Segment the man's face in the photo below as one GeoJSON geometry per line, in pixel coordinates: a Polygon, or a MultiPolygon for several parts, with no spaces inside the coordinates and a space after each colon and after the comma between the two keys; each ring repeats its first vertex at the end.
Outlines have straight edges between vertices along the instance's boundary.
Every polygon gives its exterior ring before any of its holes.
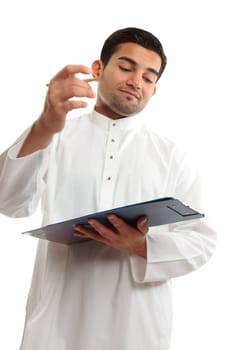
{"type": "Polygon", "coordinates": [[[100,65],[98,81],[99,79],[96,104],[96,111],[105,115],[113,119],[134,115],[142,111],[152,96],[155,94],[156,88],[157,73],[159,72],[161,65],[161,59],[158,54],[139,45],[134,43],[125,43],[120,45],[119,49],[113,54],[105,68],[101,62],[102,61],[95,61],[93,65],[100,65]]]}

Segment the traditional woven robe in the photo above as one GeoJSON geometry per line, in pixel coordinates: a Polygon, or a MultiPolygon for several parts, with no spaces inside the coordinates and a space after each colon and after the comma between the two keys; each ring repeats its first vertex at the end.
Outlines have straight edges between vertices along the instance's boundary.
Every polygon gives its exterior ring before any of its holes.
{"type": "MultiPolygon", "coordinates": [[[[150,228],[147,237],[147,259],[116,250],[95,241],[90,241],[70,246],[39,240],[32,281],[28,299],[24,332],[21,346],[22,350],[168,350],[170,341],[172,318],[171,279],[191,272],[206,263],[214,251],[215,243],[215,234],[204,218],[179,223],[150,228]]],[[[173,196],[196,209],[201,211],[199,178],[187,163],[186,158],[171,141],[154,133],[141,120],[141,116],[112,120],[92,110],[89,114],[68,120],[64,130],[55,136],[50,146],[25,157],[16,158],[28,131],[0,157],[0,210],[3,214],[14,217],[32,215],[42,197],[43,224],[48,224],[99,211],[165,196],[173,196]]]]}

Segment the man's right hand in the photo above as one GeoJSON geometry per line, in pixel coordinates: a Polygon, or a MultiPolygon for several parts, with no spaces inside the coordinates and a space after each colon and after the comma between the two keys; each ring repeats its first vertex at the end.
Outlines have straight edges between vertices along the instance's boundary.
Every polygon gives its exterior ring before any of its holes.
{"type": "Polygon", "coordinates": [[[92,89],[90,85],[85,81],[77,77],[76,74],[80,73],[83,74],[90,74],[91,72],[90,68],[82,65],[68,65],[63,69],[52,79],[48,85],[48,89],[46,97],[44,109],[39,119],[42,121],[44,127],[53,134],[61,131],[64,127],[66,119],[67,113],[74,109],[87,107],[87,102],[75,98],[81,97],[94,98],[95,94],[92,89]]]}
{"type": "Polygon", "coordinates": [[[48,146],[52,140],[54,134],[59,132],[64,128],[66,120],[67,113],[74,109],[87,107],[87,103],[77,98],[87,97],[88,98],[94,98],[95,94],[88,82],[78,78],[76,75],[80,73],[83,74],[91,74],[91,69],[82,65],[68,65],[53,77],[48,85],[48,89],[42,114],[34,124],[23,145],[17,157],[22,157],[44,148],[48,146]]]}

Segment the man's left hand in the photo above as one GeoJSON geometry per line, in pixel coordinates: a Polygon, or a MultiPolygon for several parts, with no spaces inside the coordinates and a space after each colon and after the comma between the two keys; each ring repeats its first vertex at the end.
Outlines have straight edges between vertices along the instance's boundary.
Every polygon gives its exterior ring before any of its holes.
{"type": "Polygon", "coordinates": [[[88,228],[82,225],[76,225],[74,234],[81,237],[93,239],[113,248],[126,251],[133,254],[146,258],[146,235],[148,231],[147,218],[144,216],[138,219],[135,226],[126,223],[124,220],[113,214],[109,214],[107,217],[113,228],[111,228],[102,224],[96,219],[89,219],[88,222],[92,228],[88,228]]]}

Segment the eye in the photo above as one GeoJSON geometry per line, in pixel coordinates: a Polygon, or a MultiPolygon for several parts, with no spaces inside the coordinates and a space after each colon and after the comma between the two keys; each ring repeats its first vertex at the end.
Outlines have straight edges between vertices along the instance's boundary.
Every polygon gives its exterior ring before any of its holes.
{"type": "Polygon", "coordinates": [[[119,66],[119,67],[122,71],[126,71],[127,72],[131,71],[131,69],[123,66],[119,66]]]}
{"type": "Polygon", "coordinates": [[[147,77],[144,77],[145,82],[150,83],[148,84],[152,84],[155,82],[147,77]]]}

